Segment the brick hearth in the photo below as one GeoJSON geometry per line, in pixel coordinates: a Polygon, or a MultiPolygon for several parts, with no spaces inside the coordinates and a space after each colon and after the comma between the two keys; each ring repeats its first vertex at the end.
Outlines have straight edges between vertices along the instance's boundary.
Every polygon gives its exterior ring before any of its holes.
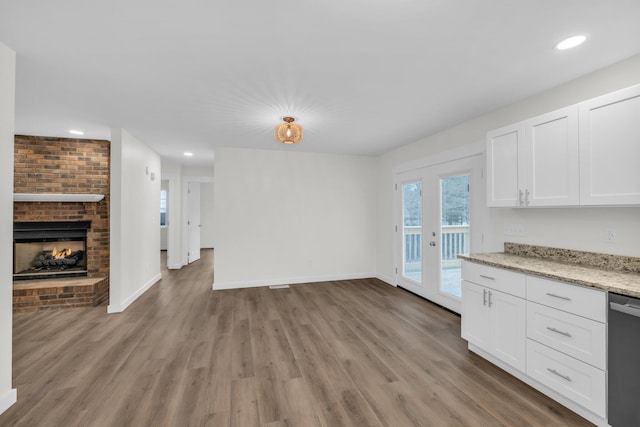
{"type": "Polygon", "coordinates": [[[90,285],[72,286],[58,286],[57,281],[63,279],[51,279],[51,285],[43,284],[40,292],[23,293],[31,290],[17,288],[22,281],[14,282],[14,312],[16,308],[16,298],[26,298],[37,294],[39,302],[50,300],[49,306],[42,304],[33,305],[36,309],[73,307],[80,303],[98,304],[107,299],[109,283],[109,243],[110,163],[110,141],[15,135],[14,193],[61,193],[102,194],[106,196],[99,202],[14,202],[14,221],[91,221],[91,226],[87,233],[87,263],[88,277],[97,283],[90,285]],[[78,295],[70,298],[90,298],[91,301],[62,302],[71,294],[78,295]],[[52,289],[62,289],[53,293],[52,289]],[[93,292],[91,296],[84,293],[93,292]]]}
{"type": "Polygon", "coordinates": [[[14,282],[13,291],[13,312],[25,312],[49,309],[96,306],[108,299],[108,280],[104,278],[75,278],[71,279],[30,280],[14,282]]]}

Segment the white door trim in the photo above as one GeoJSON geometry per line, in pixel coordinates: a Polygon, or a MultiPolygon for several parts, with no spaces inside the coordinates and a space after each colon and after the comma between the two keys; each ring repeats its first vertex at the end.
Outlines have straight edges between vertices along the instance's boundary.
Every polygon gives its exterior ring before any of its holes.
{"type": "Polygon", "coordinates": [[[392,170],[393,175],[400,173],[448,162],[478,155],[484,154],[486,144],[484,140],[442,152],[418,159],[395,166],[392,170]]]}

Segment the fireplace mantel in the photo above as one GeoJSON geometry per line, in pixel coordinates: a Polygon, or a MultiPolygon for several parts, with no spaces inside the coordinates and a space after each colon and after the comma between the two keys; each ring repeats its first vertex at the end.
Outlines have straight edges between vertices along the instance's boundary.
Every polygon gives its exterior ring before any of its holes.
{"type": "Polygon", "coordinates": [[[100,202],[105,196],[101,194],[67,194],[45,193],[14,193],[13,202],[100,202]]]}

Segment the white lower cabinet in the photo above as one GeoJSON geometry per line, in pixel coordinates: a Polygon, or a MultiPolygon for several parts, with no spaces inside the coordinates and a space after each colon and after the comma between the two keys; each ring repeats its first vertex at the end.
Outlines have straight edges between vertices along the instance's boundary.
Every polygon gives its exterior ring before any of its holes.
{"type": "Polygon", "coordinates": [[[524,299],[469,282],[462,281],[462,337],[506,363],[523,372],[526,368],[525,360],[526,346],[526,304],[524,299]]]}
{"type": "Polygon", "coordinates": [[[580,414],[598,425],[606,425],[606,349],[607,335],[606,312],[606,293],[600,290],[565,283],[499,269],[465,261],[462,268],[462,307],[461,334],[469,343],[471,349],[480,349],[499,365],[502,361],[522,373],[512,373],[580,414]]]}
{"type": "Polygon", "coordinates": [[[604,371],[529,339],[527,343],[527,365],[526,374],[532,378],[580,405],[602,418],[606,418],[606,375],[604,371]]]}
{"type": "Polygon", "coordinates": [[[600,290],[554,281],[532,276],[526,276],[527,298],[527,364],[526,374],[555,392],[567,398],[601,418],[606,419],[606,353],[607,345],[606,328],[606,293],[600,290]]]}

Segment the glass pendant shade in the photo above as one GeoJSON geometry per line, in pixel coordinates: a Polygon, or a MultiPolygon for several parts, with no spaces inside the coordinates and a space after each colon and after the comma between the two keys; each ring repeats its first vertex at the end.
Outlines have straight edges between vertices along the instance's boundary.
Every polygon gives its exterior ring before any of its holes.
{"type": "Polygon", "coordinates": [[[274,135],[276,140],[283,143],[287,144],[291,144],[296,143],[302,140],[303,136],[303,130],[301,126],[293,123],[295,119],[291,117],[285,117],[282,119],[286,122],[280,124],[275,127],[274,135]]]}

